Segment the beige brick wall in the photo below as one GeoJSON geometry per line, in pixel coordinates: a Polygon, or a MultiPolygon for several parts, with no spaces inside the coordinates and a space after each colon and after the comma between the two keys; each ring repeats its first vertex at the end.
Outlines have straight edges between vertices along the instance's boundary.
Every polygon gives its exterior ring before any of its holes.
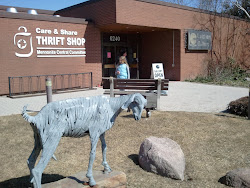
{"type": "Polygon", "coordinates": [[[145,70],[141,70],[143,77],[149,77],[148,73],[151,62],[155,59],[163,59],[165,63],[166,61],[167,73],[171,79],[183,80],[193,78],[206,72],[207,60],[210,58],[216,59],[214,53],[220,56],[220,61],[225,61],[227,57],[232,57],[246,67],[250,67],[249,53],[249,47],[250,35],[241,35],[242,31],[246,32],[249,28],[249,23],[241,20],[237,20],[216,15],[216,16],[207,14],[196,9],[179,6],[172,6],[169,4],[159,1],[154,1],[154,0],[146,2],[142,0],[102,0],[92,3],[86,3],[68,10],[62,12],[64,16],[83,17],[93,19],[97,27],[101,29],[105,27],[106,28],[124,25],[139,26],[144,26],[147,28],[162,28],[179,31],[177,41],[179,50],[175,49],[176,53],[175,63],[176,67],[170,67],[171,57],[170,53],[172,48],[172,39],[171,32],[163,37],[161,42],[158,36],[153,33],[150,34],[141,32],[143,37],[142,44],[142,49],[146,52],[152,52],[148,54],[142,51],[142,63],[145,70]],[[191,53],[186,51],[185,46],[185,34],[187,29],[208,30],[212,32],[213,39],[213,45],[212,52],[198,52],[198,51],[191,53]],[[233,42],[227,42],[229,38],[236,43],[232,44],[229,44],[233,42]],[[231,31],[235,28],[236,30],[232,37],[231,31]]]}
{"type": "Polygon", "coordinates": [[[180,32],[179,30],[175,30],[175,40],[174,44],[175,49],[175,53],[173,54],[173,30],[166,30],[168,31],[155,32],[151,32],[142,34],[142,41],[141,46],[142,55],[141,53],[142,63],[141,61],[142,66],[140,68],[140,72],[143,74],[139,75],[143,78],[148,78],[151,73],[151,64],[154,62],[162,62],[164,66],[165,76],[165,78],[173,80],[180,80],[180,32]],[[172,67],[173,61],[173,55],[174,55],[175,65],[176,66],[172,67]]]}
{"type": "MultiPolygon", "coordinates": [[[[206,60],[214,53],[221,55],[221,60],[225,60],[228,57],[232,57],[237,61],[243,64],[250,69],[250,62],[249,58],[250,54],[249,48],[250,40],[250,35],[242,34],[243,30],[246,33],[250,26],[249,22],[228,18],[206,14],[192,9],[189,10],[180,8],[165,6],[157,4],[134,0],[116,0],[116,23],[123,24],[145,26],[154,28],[162,28],[177,29],[181,31],[180,36],[180,58],[177,64],[180,65],[180,80],[183,80],[195,77],[204,73],[207,65],[206,60]],[[213,52],[201,52],[187,53],[185,49],[185,33],[187,29],[206,30],[210,30],[214,36],[213,47],[213,52]],[[230,37],[235,42],[234,45],[225,44],[230,37]],[[233,29],[237,29],[234,34],[230,33],[233,29]]],[[[178,74],[175,69],[170,74],[178,74]]],[[[166,51],[172,47],[166,46],[166,51]]],[[[159,47],[163,45],[158,42],[159,47]]],[[[153,36],[157,41],[157,36],[153,36]]],[[[215,59],[214,55],[211,56],[215,59]]]]}
{"type": "MultiPolygon", "coordinates": [[[[4,18],[0,18],[0,31],[1,35],[0,42],[0,94],[7,94],[9,90],[8,89],[8,77],[21,76],[26,76],[50,74],[65,74],[89,72],[93,72],[93,80],[94,86],[101,83],[102,72],[101,69],[101,45],[100,32],[93,25],[65,23],[33,20],[16,19],[4,18]],[[30,33],[34,36],[36,36],[35,29],[39,27],[40,28],[53,30],[56,29],[65,29],[69,31],[77,31],[78,33],[77,37],[85,37],[86,39],[85,48],[86,46],[86,57],[49,58],[40,58],[36,57],[36,50],[35,50],[31,57],[25,58],[16,57],[15,52],[19,50],[14,44],[14,35],[19,32],[18,29],[21,26],[25,26],[30,33]]],[[[33,36],[33,48],[36,49],[37,43],[35,42],[36,38],[33,36]]],[[[25,53],[25,50],[19,53],[25,53]]],[[[48,36],[54,36],[53,34],[48,36]]],[[[77,47],[76,45],[71,47],[77,47]]],[[[29,48],[29,45],[26,47],[29,48]]]]}
{"type": "Polygon", "coordinates": [[[79,18],[84,18],[88,20],[93,20],[96,25],[100,26],[108,24],[112,24],[116,22],[116,0],[101,0],[103,1],[98,1],[93,3],[89,2],[82,3],[82,7],[81,5],[59,11],[57,13],[63,16],[79,18]]]}

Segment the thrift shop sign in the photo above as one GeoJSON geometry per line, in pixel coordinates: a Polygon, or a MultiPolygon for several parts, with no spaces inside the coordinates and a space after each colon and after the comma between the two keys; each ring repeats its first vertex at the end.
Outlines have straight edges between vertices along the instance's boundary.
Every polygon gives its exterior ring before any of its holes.
{"type": "Polygon", "coordinates": [[[85,41],[86,42],[85,38],[78,37],[78,31],[68,31],[64,29],[55,29],[51,30],[37,27],[35,30],[36,35],[32,37],[32,33],[24,26],[20,26],[17,33],[14,36],[14,45],[17,47],[15,53],[16,57],[25,58],[31,57],[35,53],[38,58],[42,58],[55,57],[55,58],[62,57],[86,57],[85,41]]]}

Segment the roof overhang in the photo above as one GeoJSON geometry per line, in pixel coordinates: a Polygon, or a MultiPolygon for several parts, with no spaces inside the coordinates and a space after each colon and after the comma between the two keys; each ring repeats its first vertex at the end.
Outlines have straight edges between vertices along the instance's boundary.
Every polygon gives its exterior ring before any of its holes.
{"type": "Polygon", "coordinates": [[[153,27],[139,26],[135,25],[117,24],[108,24],[110,25],[100,26],[99,28],[101,32],[112,33],[125,33],[129,34],[144,33],[150,32],[165,31],[170,29],[162,28],[153,27]]]}

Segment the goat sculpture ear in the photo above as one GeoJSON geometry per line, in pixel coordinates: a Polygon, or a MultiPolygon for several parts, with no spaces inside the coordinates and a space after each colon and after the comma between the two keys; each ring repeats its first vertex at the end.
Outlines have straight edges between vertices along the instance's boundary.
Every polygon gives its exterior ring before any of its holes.
{"type": "Polygon", "coordinates": [[[130,96],[128,100],[124,103],[122,107],[121,107],[123,110],[129,107],[129,105],[133,102],[136,95],[137,94],[134,94],[130,96]]]}

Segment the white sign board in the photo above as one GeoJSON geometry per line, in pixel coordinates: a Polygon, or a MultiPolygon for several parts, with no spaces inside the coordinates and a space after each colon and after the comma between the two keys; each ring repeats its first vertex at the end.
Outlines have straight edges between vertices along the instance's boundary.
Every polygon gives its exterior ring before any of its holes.
{"type": "Polygon", "coordinates": [[[163,65],[162,63],[152,63],[152,67],[153,75],[154,79],[159,79],[157,78],[165,79],[163,65]]]}

